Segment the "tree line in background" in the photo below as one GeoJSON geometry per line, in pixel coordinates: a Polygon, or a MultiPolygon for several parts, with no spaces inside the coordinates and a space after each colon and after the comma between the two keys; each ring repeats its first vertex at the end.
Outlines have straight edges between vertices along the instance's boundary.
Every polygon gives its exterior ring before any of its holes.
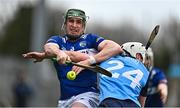
{"type": "MultiPolygon", "coordinates": [[[[6,55],[21,56],[22,53],[30,51],[31,31],[31,23],[32,17],[33,7],[21,7],[17,12],[13,20],[9,21],[5,26],[3,29],[3,33],[4,34],[0,33],[1,37],[0,44],[0,54],[2,55],[6,55]]],[[[163,21],[167,24],[166,25],[163,31],[160,31],[163,36],[163,38],[157,43],[156,47],[152,45],[153,49],[155,49],[155,65],[156,65],[160,67],[165,71],[169,70],[168,69],[169,64],[172,63],[172,57],[173,53],[179,53],[180,51],[180,23],[177,19],[172,17],[170,22],[163,21]],[[172,45],[168,44],[169,40],[172,45]]],[[[111,39],[115,41],[120,44],[121,44],[128,41],[137,41],[141,42],[145,44],[147,40],[148,39],[143,36],[142,27],[141,30],[139,29],[134,25],[130,23],[126,22],[122,23],[124,24],[120,24],[120,26],[115,28],[108,28],[100,24],[94,25],[94,27],[90,29],[91,28],[87,28],[87,32],[90,32],[98,34],[106,38],[111,39]]],[[[58,11],[50,10],[48,13],[48,34],[46,37],[47,39],[49,35],[55,35],[64,32],[60,30],[63,22],[63,20],[62,16],[64,12],[64,8],[63,11],[58,11]]]]}

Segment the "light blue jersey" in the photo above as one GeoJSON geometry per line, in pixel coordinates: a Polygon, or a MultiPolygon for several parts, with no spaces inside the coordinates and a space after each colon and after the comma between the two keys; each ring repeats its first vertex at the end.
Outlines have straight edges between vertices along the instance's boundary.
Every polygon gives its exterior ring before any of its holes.
{"type": "MultiPolygon", "coordinates": [[[[79,73],[76,79],[72,81],[73,80],[68,80],[66,76],[67,72],[71,70],[72,69],[72,65],[61,65],[56,62],[54,62],[54,65],[57,71],[58,78],[60,82],[60,87],[61,95],[60,100],[63,100],[68,99],[73,96],[86,92],[98,92],[97,85],[97,74],[88,70],[83,70],[84,72],[79,73]]],[[[73,42],[68,40],[69,39],[65,36],[61,37],[62,36],[53,36],[49,39],[48,39],[47,43],[56,43],[59,47],[61,50],[72,51],[77,51],[91,55],[92,54],[96,54],[98,51],[98,45],[105,39],[94,34],[83,34],[78,40],[73,42]]]]}
{"type": "Polygon", "coordinates": [[[133,58],[129,57],[128,57],[117,56],[113,57],[100,64],[101,67],[111,72],[112,72],[112,77],[108,77],[104,75],[100,74],[100,80],[99,84],[100,88],[100,102],[109,97],[118,99],[122,100],[129,99],[136,103],[136,104],[140,106],[140,104],[138,100],[138,98],[143,87],[145,86],[148,79],[149,73],[145,66],[139,61],[133,58]]]}

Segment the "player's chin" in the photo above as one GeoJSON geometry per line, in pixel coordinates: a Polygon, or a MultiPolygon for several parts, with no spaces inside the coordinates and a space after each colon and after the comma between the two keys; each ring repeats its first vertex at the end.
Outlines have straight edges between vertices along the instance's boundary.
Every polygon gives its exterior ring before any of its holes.
{"type": "Polygon", "coordinates": [[[70,35],[77,37],[81,34],[78,32],[71,32],[70,35]]]}

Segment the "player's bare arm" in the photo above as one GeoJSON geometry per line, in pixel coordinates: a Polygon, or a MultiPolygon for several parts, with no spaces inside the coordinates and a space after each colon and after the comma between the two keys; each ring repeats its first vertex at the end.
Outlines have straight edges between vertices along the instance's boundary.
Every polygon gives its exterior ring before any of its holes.
{"type": "MultiPolygon", "coordinates": [[[[68,60],[71,59],[72,61],[79,62],[79,64],[90,65],[94,63],[98,63],[103,61],[113,56],[122,52],[120,45],[110,40],[104,40],[105,41],[101,42],[97,49],[101,51],[96,55],[93,57],[83,53],[72,51],[61,51],[57,45],[53,43],[49,43],[44,46],[45,48],[45,54],[43,53],[32,53],[37,56],[33,58],[37,59],[35,60],[38,61],[43,61],[40,59],[44,58],[55,57],[57,57],[57,61],[59,57],[60,63],[63,63],[68,60]],[[61,56],[65,54],[65,59],[61,59],[61,56]],[[66,54],[69,57],[67,58],[66,59],[66,54]],[[61,55],[59,56],[57,55],[61,55]],[[40,60],[38,60],[39,58],[40,60]]],[[[76,72],[78,74],[79,72],[83,70],[83,68],[75,66],[73,66],[72,70],[76,72]]]]}
{"type": "Polygon", "coordinates": [[[35,62],[40,62],[44,60],[46,57],[45,52],[29,52],[21,55],[23,56],[23,57],[27,59],[35,59],[34,62],[37,63],[35,62]]]}
{"type": "MultiPolygon", "coordinates": [[[[44,60],[45,59],[50,59],[54,57],[51,57],[47,56],[45,52],[38,52],[32,51],[34,52],[29,52],[21,55],[23,56],[23,57],[27,59],[35,59],[34,62],[40,62],[44,60]]],[[[73,51],[62,51],[65,53],[70,57],[71,61],[78,62],[85,60],[89,58],[89,55],[88,55],[84,53],[73,51]]]]}
{"type": "Polygon", "coordinates": [[[81,52],[80,56],[79,54],[77,58],[77,55],[74,53],[73,55],[75,56],[72,58],[80,59],[75,61],[77,62],[78,61],[87,60],[87,64],[84,65],[91,65],[92,63],[91,64],[93,58],[97,64],[98,63],[99,63],[107,59],[120,53],[123,51],[120,45],[110,40],[104,40],[104,41],[100,43],[98,47],[99,53],[98,53],[92,57],[93,56],[89,56],[86,54],[82,54],[81,52]],[[90,58],[91,60],[89,60],[90,58]],[[90,63],[88,62],[90,61],[90,63]]]}
{"type": "Polygon", "coordinates": [[[111,57],[120,53],[122,53],[123,50],[122,50],[121,46],[113,41],[109,40],[105,40],[99,44],[98,49],[100,52],[94,56],[95,59],[97,63],[101,62],[111,57]]]}
{"type": "Polygon", "coordinates": [[[60,50],[58,45],[54,43],[48,43],[44,45],[44,50],[47,57],[56,57],[57,58],[57,62],[60,64],[64,64],[66,61],[70,61],[70,57],[64,52],[61,50],[60,50]]]}
{"type": "MultiPolygon", "coordinates": [[[[79,64],[87,65],[91,65],[97,63],[99,63],[109,58],[122,52],[123,51],[120,45],[110,40],[104,40],[104,41],[100,43],[98,47],[99,53],[97,53],[97,54],[93,56],[89,56],[89,58],[85,60],[79,62],[79,64]]],[[[72,70],[76,72],[76,74],[78,74],[84,69],[82,68],[77,66],[73,66],[72,70]]]]}
{"type": "Polygon", "coordinates": [[[168,92],[168,88],[166,83],[160,83],[158,86],[158,91],[160,91],[161,99],[163,103],[165,103],[167,99],[168,92]]]}

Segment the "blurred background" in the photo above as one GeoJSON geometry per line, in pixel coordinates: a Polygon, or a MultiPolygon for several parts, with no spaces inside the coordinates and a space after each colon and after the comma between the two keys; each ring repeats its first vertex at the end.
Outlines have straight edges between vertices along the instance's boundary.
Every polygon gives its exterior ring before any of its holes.
{"type": "Polygon", "coordinates": [[[156,25],[160,25],[160,29],[159,33],[153,42],[151,47],[152,47],[155,53],[155,65],[164,71],[168,79],[169,92],[166,106],[171,107],[176,107],[180,106],[179,99],[180,101],[180,88],[178,84],[180,81],[180,0],[0,0],[0,107],[9,107],[19,105],[42,107],[53,107],[57,106],[57,101],[60,94],[59,91],[59,85],[55,70],[50,61],[46,60],[40,63],[35,63],[31,60],[27,60],[22,57],[22,54],[31,51],[42,51],[43,46],[48,38],[52,35],[62,34],[61,28],[63,21],[63,14],[70,8],[76,8],[84,10],[89,17],[86,30],[87,33],[95,33],[105,38],[110,39],[120,44],[130,41],[137,41],[146,44],[147,41],[152,30],[156,25]]]}

